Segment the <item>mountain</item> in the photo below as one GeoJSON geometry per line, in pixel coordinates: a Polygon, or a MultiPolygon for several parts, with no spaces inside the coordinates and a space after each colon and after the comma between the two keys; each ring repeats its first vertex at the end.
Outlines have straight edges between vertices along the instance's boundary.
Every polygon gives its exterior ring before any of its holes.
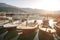
{"type": "Polygon", "coordinates": [[[19,12],[30,13],[40,13],[41,10],[29,8],[19,8],[15,6],[9,5],[5,3],[0,3],[0,12],[19,12]]]}
{"type": "Polygon", "coordinates": [[[24,10],[29,13],[39,13],[44,10],[37,9],[27,8],[22,8],[22,10],[24,10]]]}
{"type": "Polygon", "coordinates": [[[0,3],[0,12],[19,12],[17,11],[22,12],[26,12],[24,11],[19,8],[15,6],[12,6],[4,3],[0,3]]]}
{"type": "Polygon", "coordinates": [[[0,3],[0,12],[14,12],[18,13],[18,12],[23,13],[27,13],[31,14],[29,13],[36,14],[34,13],[43,14],[41,15],[46,14],[60,14],[60,10],[58,11],[48,11],[40,9],[36,9],[28,8],[21,8],[14,6],[4,3],[0,3]]]}

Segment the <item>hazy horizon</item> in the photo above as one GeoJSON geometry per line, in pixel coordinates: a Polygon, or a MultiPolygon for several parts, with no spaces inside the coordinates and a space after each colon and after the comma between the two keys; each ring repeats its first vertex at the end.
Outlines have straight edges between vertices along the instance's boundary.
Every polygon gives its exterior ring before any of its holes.
{"type": "Polygon", "coordinates": [[[24,8],[29,8],[38,9],[51,10],[51,11],[60,10],[60,0],[0,0],[0,3],[4,3],[12,5],[17,7],[24,8]]]}

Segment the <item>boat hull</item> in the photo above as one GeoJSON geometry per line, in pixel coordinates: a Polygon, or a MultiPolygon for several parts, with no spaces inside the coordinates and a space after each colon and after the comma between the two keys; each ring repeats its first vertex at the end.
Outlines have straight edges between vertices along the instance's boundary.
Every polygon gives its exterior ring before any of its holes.
{"type": "Polygon", "coordinates": [[[60,35],[60,27],[59,29],[56,25],[55,27],[56,33],[59,37],[60,35]]]}
{"type": "Polygon", "coordinates": [[[52,34],[42,30],[39,30],[39,35],[38,33],[39,37],[38,35],[39,39],[40,40],[54,40],[53,35],[52,34]]]}
{"type": "Polygon", "coordinates": [[[33,40],[37,32],[37,29],[36,28],[32,29],[19,29],[23,31],[20,31],[23,33],[19,36],[18,40],[33,40]]]}

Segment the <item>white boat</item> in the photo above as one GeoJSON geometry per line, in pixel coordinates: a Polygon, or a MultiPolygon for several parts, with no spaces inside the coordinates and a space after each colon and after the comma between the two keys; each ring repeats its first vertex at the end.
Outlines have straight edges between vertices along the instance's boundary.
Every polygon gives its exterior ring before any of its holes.
{"type": "Polygon", "coordinates": [[[40,40],[54,40],[53,35],[54,32],[55,34],[56,30],[51,28],[49,25],[48,20],[44,20],[43,24],[39,26],[39,37],[38,35],[39,39],[40,40]]]}
{"type": "Polygon", "coordinates": [[[56,34],[60,37],[60,22],[57,22],[55,25],[56,34]]]}
{"type": "Polygon", "coordinates": [[[28,21],[27,23],[26,21],[21,24],[17,26],[17,30],[19,35],[21,31],[22,33],[19,38],[19,39],[24,40],[33,40],[37,30],[38,24],[34,22],[28,21]]]}

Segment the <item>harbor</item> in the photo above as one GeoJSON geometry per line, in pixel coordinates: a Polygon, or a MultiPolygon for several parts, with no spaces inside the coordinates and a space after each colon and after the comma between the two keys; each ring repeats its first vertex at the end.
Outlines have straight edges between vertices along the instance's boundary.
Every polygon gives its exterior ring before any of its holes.
{"type": "MultiPolygon", "coordinates": [[[[0,36],[1,34],[0,39],[3,40],[56,40],[60,39],[59,36],[59,29],[56,29],[60,27],[58,26],[54,26],[58,23],[59,23],[60,22],[55,23],[57,22],[54,22],[54,25],[50,25],[53,23],[49,24],[50,21],[51,23],[51,20],[47,20],[43,19],[45,20],[29,20],[22,22],[19,23],[20,20],[13,21],[11,22],[6,22],[8,23],[5,22],[1,23],[0,28],[1,26],[0,30],[1,28],[0,32],[0,36]],[[4,24],[3,25],[3,23],[4,23],[4,24]],[[53,26],[55,27],[52,27],[53,26]]],[[[11,20],[10,19],[10,21],[11,21],[11,20]]],[[[59,25],[60,24],[58,24],[58,25],[59,25]]]]}
{"type": "Polygon", "coordinates": [[[60,40],[60,1],[58,0],[0,0],[0,40],[60,40]]]}

